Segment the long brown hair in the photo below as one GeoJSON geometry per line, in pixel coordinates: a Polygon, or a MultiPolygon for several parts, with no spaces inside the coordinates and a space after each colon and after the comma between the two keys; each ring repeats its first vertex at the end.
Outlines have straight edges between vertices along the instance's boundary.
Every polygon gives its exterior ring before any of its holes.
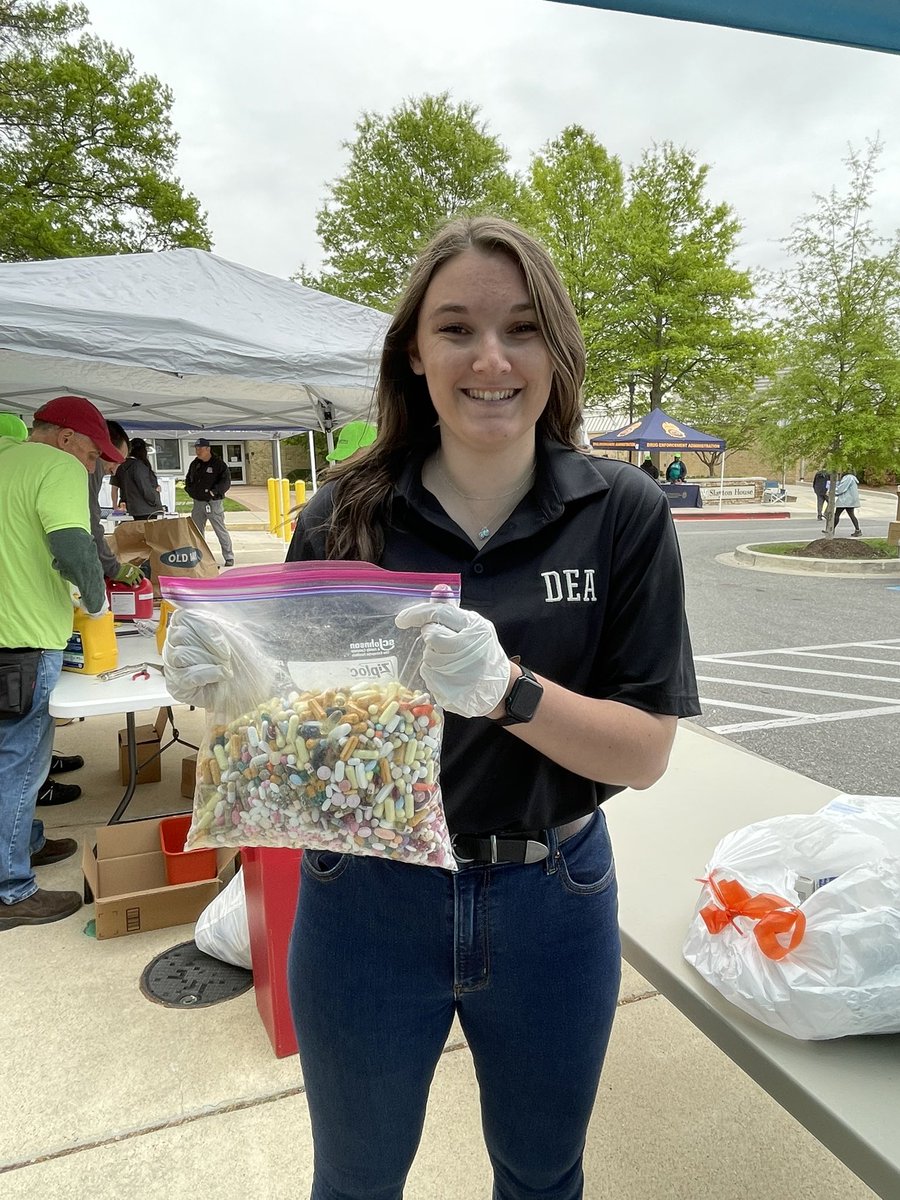
{"type": "Polygon", "coordinates": [[[369,448],[331,470],[329,478],[335,479],[334,504],[326,537],[327,557],[379,562],[384,546],[384,528],[394,484],[412,450],[437,441],[437,416],[424,377],[413,373],[409,355],[425,293],[437,269],[470,247],[487,254],[503,253],[521,269],[554,368],[548,402],[537,423],[537,434],[577,448],[582,415],[581,392],[585,367],[584,342],[572,302],[555,265],[544,247],[516,224],[491,216],[456,218],[444,226],[423,249],[413,268],[385,338],[375,395],[377,438],[369,448]]]}

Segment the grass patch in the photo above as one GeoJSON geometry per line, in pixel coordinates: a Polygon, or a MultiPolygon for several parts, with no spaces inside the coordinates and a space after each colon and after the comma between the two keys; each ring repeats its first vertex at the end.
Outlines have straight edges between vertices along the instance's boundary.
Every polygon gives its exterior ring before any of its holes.
{"type": "MultiPolygon", "coordinates": [[[[176,484],[176,512],[190,512],[194,502],[186,493],[182,484],[176,484]]],[[[246,506],[226,496],[224,499],[224,511],[247,511],[246,506]]]]}

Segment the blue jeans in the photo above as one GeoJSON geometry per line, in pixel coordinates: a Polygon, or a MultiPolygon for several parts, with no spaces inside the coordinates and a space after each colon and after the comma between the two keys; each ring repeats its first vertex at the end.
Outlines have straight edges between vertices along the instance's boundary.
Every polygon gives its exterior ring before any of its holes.
{"type": "Polygon", "coordinates": [[[60,675],[62,664],[62,650],[44,650],[41,656],[32,706],[26,716],[0,719],[0,902],[12,904],[28,898],[38,890],[30,859],[32,853],[42,848],[45,842],[43,823],[33,819],[39,788],[47,777],[51,761],[54,724],[49,711],[49,696],[60,675]]]}
{"type": "Polygon", "coordinates": [[[399,1200],[421,1137],[429,1087],[454,1017],[457,1013],[473,1056],[480,1090],[483,1132],[494,1171],[494,1200],[578,1200],[583,1194],[582,1155],[618,997],[620,958],[615,871],[604,815],[599,811],[585,829],[552,850],[544,863],[468,867],[456,872],[317,851],[306,852],[289,960],[291,999],[314,1138],[315,1168],[311,1200],[399,1200]]]}

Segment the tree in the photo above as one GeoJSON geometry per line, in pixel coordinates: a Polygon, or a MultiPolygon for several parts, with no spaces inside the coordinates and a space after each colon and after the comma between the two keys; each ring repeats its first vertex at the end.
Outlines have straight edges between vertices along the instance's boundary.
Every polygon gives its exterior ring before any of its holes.
{"type": "Polygon", "coordinates": [[[578,314],[587,349],[587,366],[584,393],[587,405],[617,396],[628,371],[628,362],[622,358],[622,337],[612,335],[620,326],[616,289],[617,239],[621,225],[624,196],[623,170],[617,157],[611,156],[595,137],[580,126],[569,126],[555,139],[548,142],[532,159],[529,178],[532,205],[529,224],[551,253],[561,273],[578,314]]]}
{"type": "Polygon", "coordinates": [[[524,199],[520,182],[507,171],[508,152],[478,119],[479,107],[469,103],[454,104],[447,93],[407,100],[386,116],[365,112],[357,123],[355,140],[343,143],[351,158],[346,170],[330,186],[330,195],[317,215],[317,231],[325,253],[324,268],[318,277],[302,269],[297,277],[305,284],[384,309],[391,309],[420,247],[440,223],[456,214],[488,212],[513,217],[523,213],[524,199]]]}
{"type": "Polygon", "coordinates": [[[153,250],[183,246],[210,247],[210,235],[197,198],[185,191],[173,172],[178,140],[169,116],[173,94],[154,76],[136,74],[131,54],[82,32],[89,18],[83,5],[29,3],[25,0],[0,0],[0,259],[8,261],[153,250]]]}
{"type": "Polygon", "coordinates": [[[619,236],[615,297],[619,315],[617,351],[647,391],[651,410],[665,405],[678,415],[681,402],[688,403],[714,392],[724,395],[740,393],[751,384],[767,351],[767,340],[752,311],[752,276],[732,263],[741,226],[726,203],[713,203],[706,195],[707,165],[697,163],[690,152],[666,143],[645,153],[629,177],[628,199],[623,211],[619,236]]]}
{"type": "Polygon", "coordinates": [[[900,436],[900,236],[889,239],[877,236],[869,216],[880,144],[876,140],[863,155],[851,149],[845,162],[850,176],[846,192],[815,196],[816,208],[800,219],[784,242],[794,262],[776,278],[772,299],[777,308],[778,355],[766,396],[765,441],[782,457],[802,457],[832,473],[832,495],[838,471],[882,468],[894,463],[900,436]]]}
{"type": "MultiPolygon", "coordinates": [[[[718,388],[712,381],[706,390],[694,389],[690,400],[678,403],[678,418],[695,428],[723,439],[726,444],[725,456],[751,448],[758,440],[763,417],[754,386],[718,388]]],[[[705,466],[710,477],[717,472],[722,451],[699,451],[694,454],[705,466]]]]}

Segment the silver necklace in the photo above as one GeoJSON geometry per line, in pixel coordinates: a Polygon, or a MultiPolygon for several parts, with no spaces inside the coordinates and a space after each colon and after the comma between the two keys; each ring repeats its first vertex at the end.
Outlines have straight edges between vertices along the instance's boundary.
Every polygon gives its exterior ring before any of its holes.
{"type": "MultiPolygon", "coordinates": [[[[468,506],[473,516],[478,516],[471,508],[473,502],[480,503],[500,500],[507,501],[517,493],[525,494],[530,488],[534,481],[536,473],[536,464],[532,464],[526,477],[518,482],[511,490],[494,496],[484,497],[473,496],[462,492],[450,479],[441,467],[436,457],[433,462],[437,472],[450,489],[468,506]]],[[[509,503],[504,503],[483,523],[478,531],[478,539],[483,542],[492,536],[492,527],[499,517],[509,511],[509,503]]]]}

